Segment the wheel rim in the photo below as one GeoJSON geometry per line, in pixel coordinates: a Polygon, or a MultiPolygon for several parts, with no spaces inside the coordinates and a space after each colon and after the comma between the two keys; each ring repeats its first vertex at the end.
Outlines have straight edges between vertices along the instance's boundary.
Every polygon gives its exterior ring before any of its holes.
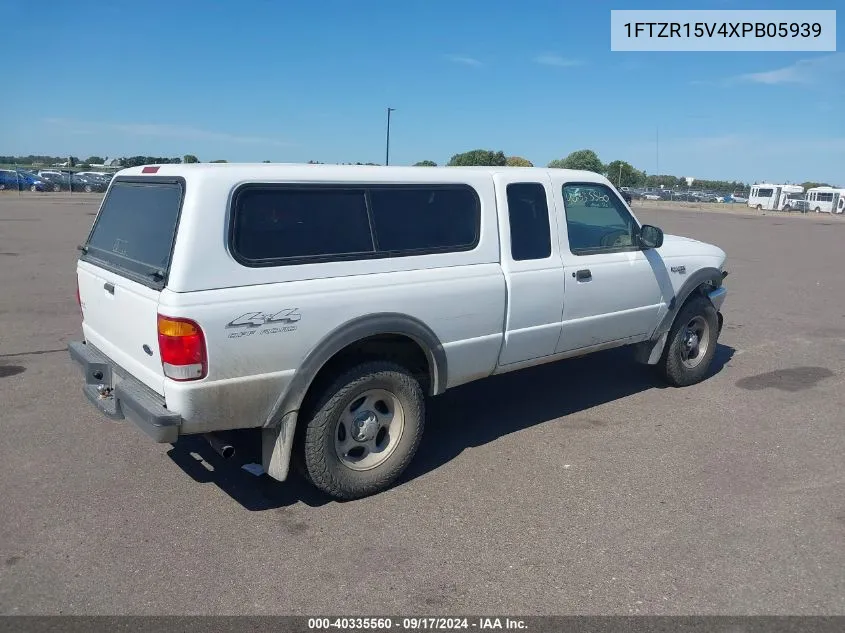
{"type": "Polygon", "coordinates": [[[391,392],[381,389],[371,389],[358,394],[345,408],[336,425],[334,436],[335,451],[339,460],[348,468],[358,471],[370,470],[382,464],[393,454],[402,436],[405,421],[404,410],[398,398],[391,392]]]}
{"type": "Polygon", "coordinates": [[[687,323],[682,332],[681,347],[680,352],[682,364],[686,367],[692,369],[698,366],[702,361],[708,351],[709,343],[709,325],[705,319],[701,316],[696,316],[687,323]]]}

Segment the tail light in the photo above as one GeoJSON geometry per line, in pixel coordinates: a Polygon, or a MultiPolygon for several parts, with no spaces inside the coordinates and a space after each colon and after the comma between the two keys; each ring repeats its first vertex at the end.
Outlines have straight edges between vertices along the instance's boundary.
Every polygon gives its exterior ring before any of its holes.
{"type": "Polygon", "coordinates": [[[179,381],[199,380],[207,375],[207,362],[206,347],[203,333],[199,325],[192,320],[158,315],[157,326],[159,347],[164,375],[169,378],[179,381]]]}

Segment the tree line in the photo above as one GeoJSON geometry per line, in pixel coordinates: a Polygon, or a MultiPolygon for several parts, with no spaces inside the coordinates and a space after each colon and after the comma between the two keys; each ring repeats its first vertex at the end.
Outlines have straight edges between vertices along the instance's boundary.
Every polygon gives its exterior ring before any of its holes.
{"type": "MultiPolygon", "coordinates": [[[[594,150],[583,149],[574,151],[564,158],[552,160],[546,167],[592,171],[604,175],[618,187],[639,188],[643,187],[688,188],[686,177],[663,174],[649,174],[644,170],[639,170],[626,161],[616,159],[604,164],[594,150]]],[[[504,152],[480,149],[454,154],[446,164],[448,166],[510,166],[533,167],[533,163],[527,159],[519,156],[507,156],[504,152]]],[[[750,185],[741,181],[711,180],[696,179],[693,183],[693,187],[727,192],[747,190],[750,185]]],[[[809,181],[801,184],[806,189],[822,186],[831,186],[826,183],[809,181]]],[[[415,166],[438,166],[434,161],[426,160],[415,163],[415,166]]]]}
{"type": "MultiPolygon", "coordinates": [[[[584,170],[602,174],[618,187],[640,188],[644,187],[687,188],[686,177],[664,174],[649,174],[622,160],[614,160],[604,164],[594,150],[582,149],[574,151],[564,158],[552,160],[546,167],[584,170]]],[[[477,149],[453,155],[445,166],[495,166],[534,167],[533,162],[521,156],[508,156],[502,151],[477,149]]],[[[40,165],[50,165],[67,162],[70,167],[87,168],[94,164],[103,164],[104,160],[98,156],[90,156],[82,161],[76,157],[63,157],[31,155],[27,156],[0,156],[0,164],[15,164],[23,166],[40,165]]],[[[118,158],[116,163],[122,168],[153,164],[189,164],[201,162],[196,155],[187,154],[181,157],[134,156],[118,158]]],[[[693,187],[727,192],[747,190],[750,184],[738,181],[716,180],[695,180],[693,187]]],[[[806,189],[821,186],[831,186],[826,183],[809,181],[801,184],[806,189]]],[[[421,167],[436,167],[437,163],[431,160],[422,160],[413,165],[421,167]]],[[[378,163],[339,163],[345,165],[378,165],[378,163]]],[[[227,163],[224,159],[207,161],[213,163],[227,163]]],[[[319,161],[309,160],[308,164],[323,164],[319,161]]],[[[263,163],[272,163],[268,159],[263,163]]]]}

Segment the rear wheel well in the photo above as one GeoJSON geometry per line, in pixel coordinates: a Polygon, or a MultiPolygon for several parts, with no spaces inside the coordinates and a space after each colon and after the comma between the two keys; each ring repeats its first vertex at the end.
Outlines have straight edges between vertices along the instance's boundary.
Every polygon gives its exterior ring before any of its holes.
{"type": "Polygon", "coordinates": [[[431,394],[433,382],[432,368],[427,354],[418,342],[408,336],[397,334],[380,334],[367,337],[351,344],[340,350],[321,367],[309,386],[300,408],[301,412],[308,410],[324,390],[340,375],[349,369],[364,362],[379,360],[391,361],[405,367],[419,382],[424,394],[431,394]]]}

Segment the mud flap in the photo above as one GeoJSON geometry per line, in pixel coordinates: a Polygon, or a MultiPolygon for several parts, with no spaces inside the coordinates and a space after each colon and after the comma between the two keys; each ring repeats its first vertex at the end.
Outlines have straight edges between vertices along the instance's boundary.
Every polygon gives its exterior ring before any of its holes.
{"type": "Polygon", "coordinates": [[[634,346],[635,360],[640,363],[644,364],[653,365],[657,364],[661,356],[668,337],[668,330],[655,340],[651,340],[639,343],[634,346]]]}
{"type": "Polygon", "coordinates": [[[285,481],[289,473],[290,463],[297,417],[297,412],[293,411],[285,415],[276,427],[262,429],[262,467],[269,476],[278,481],[285,481]]]}

